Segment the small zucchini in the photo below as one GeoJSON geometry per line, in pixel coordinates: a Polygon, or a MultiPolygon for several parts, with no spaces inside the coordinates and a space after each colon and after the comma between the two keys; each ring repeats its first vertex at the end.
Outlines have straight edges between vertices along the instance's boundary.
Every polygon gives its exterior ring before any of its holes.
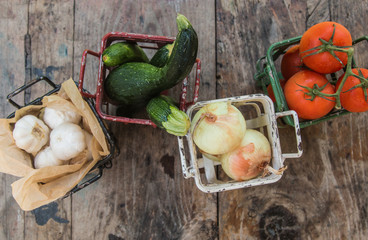
{"type": "Polygon", "coordinates": [[[160,68],[166,65],[171,54],[174,46],[174,43],[172,43],[164,46],[157,51],[151,59],[149,63],[152,65],[160,68]]]}
{"type": "Polygon", "coordinates": [[[118,42],[118,43],[113,44],[106,48],[103,53],[102,56],[102,60],[106,66],[111,67],[113,67],[121,65],[128,62],[146,62],[146,64],[149,60],[142,48],[135,43],[122,42],[118,42]]]}
{"type": "Polygon", "coordinates": [[[168,96],[162,95],[153,98],[147,103],[146,110],[152,122],[154,122],[158,127],[166,130],[167,132],[176,136],[183,136],[187,133],[190,126],[190,122],[189,118],[186,113],[178,109],[173,100],[173,99],[168,96]]]}

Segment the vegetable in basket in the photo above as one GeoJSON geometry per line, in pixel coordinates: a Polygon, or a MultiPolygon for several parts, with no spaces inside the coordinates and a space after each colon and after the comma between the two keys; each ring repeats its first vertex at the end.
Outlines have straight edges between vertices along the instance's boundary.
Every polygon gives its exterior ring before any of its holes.
{"type": "Polygon", "coordinates": [[[352,46],[352,38],[350,32],[341,24],[334,22],[330,22],[322,22],[314,25],[304,32],[300,41],[300,45],[299,50],[304,64],[309,68],[317,72],[324,74],[333,73],[338,71],[346,65],[348,61],[348,54],[339,50],[352,46]]]}
{"type": "Polygon", "coordinates": [[[227,176],[236,181],[246,181],[261,175],[264,176],[271,172],[275,174],[280,174],[287,168],[282,168],[278,170],[274,169],[269,165],[272,157],[271,146],[267,138],[260,132],[256,130],[246,128],[246,122],[242,114],[237,107],[233,106],[230,102],[213,102],[202,107],[195,115],[192,121],[191,130],[193,141],[199,149],[204,157],[213,161],[220,162],[223,169],[227,176]]]}
{"type": "Polygon", "coordinates": [[[151,59],[149,63],[157,67],[161,67],[165,66],[168,61],[168,60],[171,55],[174,45],[174,43],[172,43],[164,46],[157,51],[151,59]]]}
{"type": "Polygon", "coordinates": [[[113,44],[106,48],[103,52],[102,56],[102,60],[106,66],[111,67],[119,66],[120,65],[129,62],[149,62],[148,58],[142,48],[135,43],[123,42],[120,42],[113,44]]]}
{"type": "Polygon", "coordinates": [[[50,138],[50,145],[55,157],[61,160],[69,160],[74,157],[75,157],[80,153],[86,148],[86,143],[85,139],[84,130],[78,125],[71,123],[67,122],[60,125],[51,131],[50,138]]]}
{"type": "MultiPolygon", "coordinates": [[[[360,68],[352,69],[352,73],[357,76],[352,76],[347,77],[346,81],[342,88],[340,95],[340,99],[342,107],[347,110],[351,112],[363,112],[368,111],[368,88],[367,90],[368,85],[367,81],[368,77],[368,69],[360,68]],[[358,76],[366,79],[365,82],[358,78],[358,76]]],[[[336,84],[336,88],[340,88],[339,87],[345,75],[342,75],[338,80],[336,84]]]]}
{"type": "Polygon", "coordinates": [[[56,158],[50,146],[48,146],[39,152],[37,154],[34,159],[34,167],[37,169],[50,166],[59,166],[64,164],[66,162],[57,158],[56,158]]]}
{"type": "Polygon", "coordinates": [[[268,140],[263,134],[256,130],[251,129],[247,129],[245,133],[244,137],[241,141],[240,145],[236,149],[221,156],[221,165],[225,173],[231,178],[238,181],[242,181],[251,179],[256,177],[263,173],[264,175],[269,169],[269,165],[271,158],[271,148],[270,144],[268,140]]]}
{"type": "Polygon", "coordinates": [[[172,52],[166,65],[160,68],[147,63],[139,62],[132,62],[126,63],[112,70],[108,75],[104,82],[104,89],[108,98],[113,102],[117,104],[136,107],[136,108],[145,106],[149,100],[163,91],[173,87],[183,80],[190,72],[196,60],[198,45],[198,38],[196,33],[189,21],[185,16],[178,14],[176,21],[179,31],[176,38],[172,52]]]}
{"type": "Polygon", "coordinates": [[[69,122],[77,124],[79,123],[81,119],[81,115],[74,111],[65,110],[61,110],[48,107],[45,107],[44,112],[43,119],[46,124],[52,129],[53,129],[62,124],[62,123],[69,122]]]}
{"type": "Polygon", "coordinates": [[[302,59],[300,56],[299,48],[299,44],[298,44],[289,48],[282,57],[280,69],[281,69],[281,73],[284,79],[287,80],[291,77],[296,73],[302,70],[303,70],[303,64],[302,59]]]}
{"type": "Polygon", "coordinates": [[[167,132],[176,136],[184,136],[187,132],[190,126],[190,122],[189,118],[186,113],[178,109],[178,108],[171,97],[163,95],[155,97],[150,100],[146,107],[147,112],[151,121],[155,123],[158,127],[166,130],[167,132]]]}
{"type": "Polygon", "coordinates": [[[202,152],[212,155],[217,155],[226,153],[236,148],[240,143],[244,136],[246,129],[246,122],[241,112],[229,102],[215,102],[206,105],[199,110],[192,119],[191,130],[192,137],[194,142],[202,152]]]}
{"type": "MultiPolygon", "coordinates": [[[[329,21],[316,24],[305,31],[301,37],[289,39],[291,44],[296,44],[289,49],[297,48],[299,43],[299,52],[303,65],[301,72],[309,71],[309,77],[299,75],[300,71],[287,80],[284,88],[282,88],[282,80],[273,70],[267,73],[269,81],[276,81],[271,85],[267,86],[267,92],[272,99],[273,91],[277,91],[278,98],[276,104],[278,110],[282,110],[287,103],[288,108],[297,112],[300,119],[305,120],[301,122],[301,127],[309,126],[332,118],[330,117],[338,116],[351,112],[363,112],[368,110],[368,94],[367,90],[368,82],[368,77],[363,74],[364,69],[360,72],[353,69],[360,69],[353,57],[355,50],[353,46],[362,41],[368,39],[366,35],[353,41],[349,30],[339,23],[329,21]],[[327,79],[317,83],[316,80],[318,74],[327,79]],[[277,89],[272,89],[272,85],[276,85],[277,89]],[[277,81],[280,81],[280,88],[277,81]]],[[[280,48],[270,47],[273,51],[272,59],[266,61],[274,61],[285,48],[286,40],[274,45],[280,48]]],[[[292,119],[285,117],[287,124],[292,125],[292,119]]],[[[285,53],[282,60],[291,56],[285,53]]],[[[255,78],[261,79],[258,73],[255,78]]],[[[269,82],[264,81],[263,86],[269,82]]],[[[278,70],[284,71],[282,68],[278,70]]]]}
{"type": "Polygon", "coordinates": [[[15,143],[17,147],[33,155],[33,166],[37,169],[49,166],[57,166],[67,164],[69,160],[75,157],[85,150],[87,151],[87,160],[92,160],[92,135],[88,132],[80,127],[79,124],[82,118],[80,114],[72,110],[63,110],[55,108],[46,107],[41,110],[40,116],[44,121],[33,115],[26,115],[16,121],[12,134],[15,143]]]}
{"type": "Polygon", "coordinates": [[[335,90],[334,85],[330,84],[325,76],[310,70],[302,70],[291,77],[286,83],[284,89],[285,98],[290,109],[296,111],[299,117],[305,119],[316,119],[324,116],[330,112],[334,108],[335,104],[335,98],[328,96],[323,96],[315,94],[315,90],[322,94],[334,94],[335,90]]]}
{"type": "Polygon", "coordinates": [[[32,115],[25,115],[16,122],[14,127],[13,134],[13,138],[17,147],[24,150],[29,153],[35,154],[48,142],[49,138],[49,133],[50,131],[43,121],[32,115]]]}

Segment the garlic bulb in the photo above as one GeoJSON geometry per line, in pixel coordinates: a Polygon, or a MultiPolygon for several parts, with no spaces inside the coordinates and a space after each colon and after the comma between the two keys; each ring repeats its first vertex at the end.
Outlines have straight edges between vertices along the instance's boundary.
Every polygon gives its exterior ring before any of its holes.
{"type": "Polygon", "coordinates": [[[50,146],[56,158],[63,160],[68,160],[75,157],[80,153],[86,148],[86,143],[85,139],[84,130],[78,125],[71,123],[66,122],[60,125],[51,131],[50,138],[50,146]]]}
{"type": "Polygon", "coordinates": [[[50,146],[47,147],[39,152],[36,156],[34,160],[34,167],[37,169],[49,166],[56,166],[63,165],[64,163],[64,161],[57,159],[55,156],[50,146]]]}
{"type": "Polygon", "coordinates": [[[49,132],[50,132],[49,128],[45,125],[43,121],[32,115],[26,115],[18,120],[15,124],[13,132],[13,136],[15,143],[17,147],[31,153],[35,154],[48,142],[49,138],[49,132]]]}
{"type": "Polygon", "coordinates": [[[45,106],[43,119],[46,124],[52,129],[56,128],[58,126],[63,123],[68,122],[74,123],[77,124],[79,123],[81,119],[81,114],[80,116],[77,112],[71,111],[65,111],[52,108],[48,107],[46,107],[45,106]]]}

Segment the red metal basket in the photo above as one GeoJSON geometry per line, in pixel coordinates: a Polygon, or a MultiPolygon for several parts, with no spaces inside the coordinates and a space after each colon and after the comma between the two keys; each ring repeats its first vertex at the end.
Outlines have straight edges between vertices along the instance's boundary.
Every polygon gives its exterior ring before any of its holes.
{"type": "MultiPolygon", "coordinates": [[[[101,57],[104,50],[114,41],[124,41],[135,42],[143,48],[158,49],[167,44],[174,42],[175,38],[162,36],[157,36],[140,34],[121,32],[111,32],[102,37],[100,53],[89,50],[85,50],[83,53],[81,63],[79,83],[79,90],[84,97],[90,98],[94,98],[96,102],[96,106],[95,107],[98,114],[102,119],[126,123],[132,123],[146,125],[156,126],[151,120],[147,119],[132,118],[110,115],[107,113],[109,103],[105,96],[104,98],[103,84],[108,68],[104,65],[101,57]],[[83,90],[84,75],[87,57],[88,54],[99,58],[97,89],[94,95],[83,90]],[[103,110],[103,106],[105,106],[105,111],[103,110]]],[[[201,62],[197,57],[195,65],[196,66],[195,79],[195,86],[192,101],[188,102],[186,101],[187,95],[187,90],[189,83],[188,76],[183,80],[182,84],[180,100],[180,109],[184,111],[191,105],[197,102],[199,89],[201,62]]]]}

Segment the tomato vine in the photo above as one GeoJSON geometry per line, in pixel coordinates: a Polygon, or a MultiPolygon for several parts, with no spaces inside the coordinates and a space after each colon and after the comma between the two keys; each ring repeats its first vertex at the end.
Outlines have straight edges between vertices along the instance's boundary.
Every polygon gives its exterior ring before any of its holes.
{"type": "Polygon", "coordinates": [[[336,60],[340,62],[345,69],[345,73],[341,82],[335,93],[331,94],[323,93],[324,86],[321,87],[315,86],[311,88],[304,86],[300,86],[309,91],[305,95],[309,96],[309,98],[306,97],[305,99],[313,101],[316,96],[322,97],[323,98],[329,100],[328,97],[334,97],[336,102],[335,107],[337,109],[341,109],[340,95],[344,84],[347,78],[351,76],[358,78],[361,82],[361,83],[346,91],[349,91],[359,87],[363,89],[365,100],[368,101],[367,91],[366,90],[368,87],[368,79],[363,76],[363,74],[358,75],[353,73],[352,68],[352,64],[354,52],[353,46],[338,46],[334,45],[333,40],[335,33],[336,25],[332,25],[334,26],[333,32],[330,39],[327,41],[321,38],[319,38],[321,45],[307,50],[302,53],[314,51],[302,57],[302,59],[309,56],[315,55],[320,53],[327,52],[331,54],[336,60]],[[348,58],[346,66],[343,63],[335,53],[336,52],[341,52],[346,53],[348,58]]]}

